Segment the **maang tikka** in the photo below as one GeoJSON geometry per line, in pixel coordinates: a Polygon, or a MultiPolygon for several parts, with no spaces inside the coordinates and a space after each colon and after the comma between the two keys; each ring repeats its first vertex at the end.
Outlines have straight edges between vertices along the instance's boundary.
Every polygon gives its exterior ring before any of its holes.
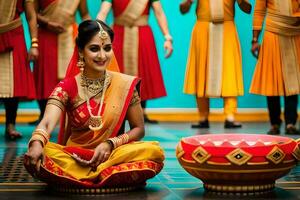
{"type": "Polygon", "coordinates": [[[97,23],[99,27],[100,30],[99,31],[98,35],[100,39],[105,40],[108,38],[108,34],[103,28],[101,24],[97,21],[97,23]]]}

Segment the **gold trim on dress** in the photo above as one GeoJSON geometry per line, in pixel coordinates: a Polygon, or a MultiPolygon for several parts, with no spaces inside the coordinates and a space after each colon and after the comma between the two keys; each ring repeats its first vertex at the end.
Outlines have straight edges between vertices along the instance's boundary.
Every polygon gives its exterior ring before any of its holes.
{"type": "Polygon", "coordinates": [[[283,1],[281,0],[275,0],[275,5],[278,12],[270,13],[270,15],[267,19],[266,30],[270,31],[274,30],[284,34],[278,34],[280,50],[281,57],[282,71],[284,82],[285,92],[287,96],[291,95],[300,94],[300,77],[299,60],[297,52],[297,49],[294,37],[288,36],[293,34],[298,35],[300,34],[299,30],[300,26],[295,26],[298,19],[293,16],[292,4],[290,0],[283,1]],[[286,37],[285,32],[287,35],[286,37]]]}
{"type": "Polygon", "coordinates": [[[11,51],[7,52],[0,53],[0,58],[1,62],[0,69],[0,97],[3,98],[13,97],[14,93],[14,79],[13,60],[13,52],[11,51]]]}
{"type": "Polygon", "coordinates": [[[137,1],[135,0],[131,0],[122,14],[115,18],[116,24],[123,25],[124,27],[123,53],[124,73],[129,75],[138,76],[138,59],[139,39],[139,32],[138,25],[147,25],[148,17],[141,17],[142,14],[149,2],[149,0],[141,0],[137,1]]]}
{"type": "Polygon", "coordinates": [[[17,1],[19,0],[0,0],[0,11],[1,15],[0,20],[0,24],[6,24],[12,21],[14,18],[16,14],[16,9],[17,1]]]}
{"type": "Polygon", "coordinates": [[[75,13],[81,0],[65,1],[67,0],[59,0],[55,1],[48,6],[41,13],[43,16],[51,21],[57,22],[65,27],[66,31],[58,35],[58,68],[57,73],[58,79],[63,79],[65,75],[67,67],[72,56],[74,47],[75,45],[73,35],[73,28],[72,24],[74,23],[75,19],[75,13]]]}
{"type": "Polygon", "coordinates": [[[126,8],[115,20],[119,21],[118,22],[127,26],[134,26],[135,21],[141,16],[149,2],[149,0],[140,0],[138,1],[134,0],[130,0],[126,8]]]}
{"type": "Polygon", "coordinates": [[[224,15],[223,0],[209,0],[210,7],[211,21],[209,25],[209,53],[207,74],[207,78],[206,95],[204,96],[211,97],[221,97],[223,66],[223,36],[224,26],[223,28],[224,15]]]}
{"type": "Polygon", "coordinates": [[[134,26],[135,27],[129,27],[125,26],[124,29],[124,33],[123,52],[124,72],[126,74],[136,76],[138,75],[138,59],[139,39],[139,31],[138,27],[134,26]]]}

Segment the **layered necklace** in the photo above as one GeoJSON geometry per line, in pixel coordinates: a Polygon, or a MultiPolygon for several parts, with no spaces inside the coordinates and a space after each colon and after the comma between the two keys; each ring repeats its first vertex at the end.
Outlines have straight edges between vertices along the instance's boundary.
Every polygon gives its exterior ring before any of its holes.
{"type": "Polygon", "coordinates": [[[95,131],[99,131],[103,126],[103,117],[101,116],[101,112],[104,102],[104,98],[105,94],[108,84],[108,78],[106,78],[106,74],[104,74],[104,82],[102,79],[95,79],[95,80],[87,78],[82,72],[81,77],[81,85],[85,90],[84,95],[85,93],[85,97],[87,104],[87,108],[90,115],[89,121],[88,122],[90,130],[95,131]],[[100,102],[100,105],[97,113],[95,116],[92,112],[92,109],[90,103],[90,99],[88,96],[88,92],[91,92],[92,94],[96,94],[100,92],[101,90],[102,88],[102,94],[100,102]],[[103,86],[102,86],[101,82],[103,81],[103,86]]]}

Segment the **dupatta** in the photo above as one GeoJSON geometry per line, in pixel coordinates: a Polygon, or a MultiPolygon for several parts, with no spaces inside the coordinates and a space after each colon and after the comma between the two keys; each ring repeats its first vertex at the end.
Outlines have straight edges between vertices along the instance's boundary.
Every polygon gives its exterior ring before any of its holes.
{"type": "MultiPolygon", "coordinates": [[[[60,125],[58,137],[58,144],[65,145],[71,133],[66,112],[65,110],[62,114],[60,121],[60,125]]],[[[80,70],[78,66],[77,67],[77,63],[79,59],[79,54],[78,47],[76,44],[75,46],[72,57],[70,61],[66,72],[65,79],[74,77],[80,73],[80,70]]],[[[111,61],[107,69],[111,70],[112,71],[119,72],[119,67],[115,58],[114,53],[111,61]]]]}

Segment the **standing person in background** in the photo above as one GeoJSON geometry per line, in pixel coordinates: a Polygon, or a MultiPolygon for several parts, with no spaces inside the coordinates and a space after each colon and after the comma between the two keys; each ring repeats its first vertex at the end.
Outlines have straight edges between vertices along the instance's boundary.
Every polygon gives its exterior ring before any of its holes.
{"type": "Polygon", "coordinates": [[[16,131],[15,127],[18,105],[20,99],[34,99],[36,96],[35,92],[33,76],[29,65],[29,61],[37,60],[38,54],[37,25],[36,15],[34,8],[33,0],[0,0],[0,64],[0,98],[4,103],[6,115],[6,121],[5,138],[12,140],[22,137],[21,133],[16,131]],[[31,47],[27,56],[23,27],[20,15],[25,10],[26,18],[28,22],[31,39],[31,47]]]}
{"type": "MultiPolygon", "coordinates": [[[[101,0],[103,1],[99,12],[97,18],[104,21],[111,8],[112,8],[114,15],[114,22],[113,29],[115,33],[114,50],[121,72],[131,75],[140,77],[142,79],[141,84],[141,95],[143,111],[146,107],[146,100],[167,96],[163,80],[152,30],[148,24],[149,11],[152,6],[160,27],[165,38],[164,47],[166,51],[165,57],[168,58],[172,53],[173,49],[172,42],[172,38],[169,32],[167,20],[159,0],[144,0],[140,1],[130,0],[101,0]]],[[[146,116],[144,110],[144,121],[150,123],[157,123],[157,121],[151,120],[146,116]]]]}
{"type": "Polygon", "coordinates": [[[73,52],[72,51],[75,45],[74,38],[76,35],[77,26],[75,23],[75,14],[78,9],[83,20],[90,18],[87,8],[86,0],[74,0],[70,1],[64,0],[36,0],[35,5],[39,27],[39,33],[40,56],[34,68],[34,76],[36,85],[38,105],[39,103],[40,113],[39,119],[35,122],[31,122],[31,124],[37,124],[41,120],[45,110],[47,99],[58,82],[65,76],[66,68],[71,58],[73,52]]]}
{"type": "Polygon", "coordinates": [[[300,92],[300,0],[261,0],[256,2],[253,21],[253,27],[252,52],[258,59],[250,90],[251,93],[267,96],[267,101],[270,120],[271,124],[271,128],[268,132],[268,134],[280,134],[280,128],[282,121],[280,117],[281,113],[280,96],[284,96],[285,105],[284,110],[285,125],[286,134],[299,134],[299,130],[296,129],[295,125],[297,121],[298,113],[297,115],[298,95],[300,92]],[[258,38],[261,32],[264,20],[266,20],[265,31],[261,48],[259,44],[258,38]]]}
{"type": "MultiPolygon", "coordinates": [[[[225,128],[239,128],[243,126],[239,123],[235,122],[235,116],[237,109],[237,96],[244,95],[242,75],[242,65],[240,47],[239,41],[234,22],[235,0],[218,0],[214,1],[197,1],[197,20],[192,33],[191,43],[185,77],[184,92],[188,94],[192,94],[196,95],[196,99],[200,116],[200,123],[192,125],[192,128],[209,128],[209,98],[214,97],[222,97],[224,100],[224,111],[226,119],[224,125],[225,128]]],[[[251,6],[247,1],[241,0],[237,0],[240,8],[247,13],[251,13],[251,6]]],[[[180,5],[180,10],[183,14],[188,12],[193,2],[192,0],[187,0],[180,5]]]]}

